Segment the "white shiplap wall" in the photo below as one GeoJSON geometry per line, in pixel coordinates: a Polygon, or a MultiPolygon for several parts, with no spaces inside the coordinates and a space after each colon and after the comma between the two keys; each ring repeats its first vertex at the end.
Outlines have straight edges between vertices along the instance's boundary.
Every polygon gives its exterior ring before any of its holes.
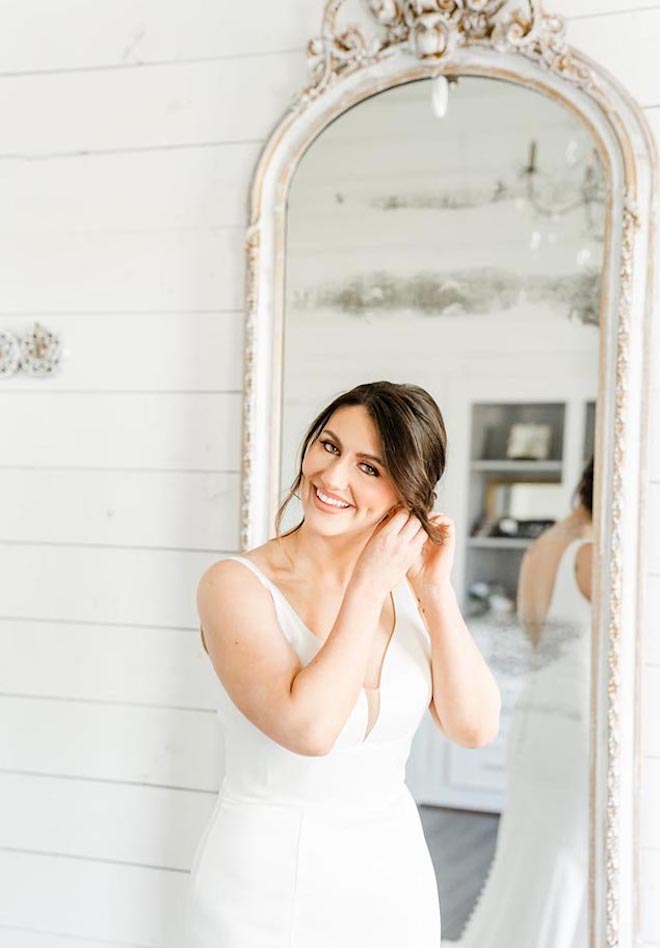
{"type": "MultiPolygon", "coordinates": [[[[0,488],[3,498],[0,525],[0,948],[90,948],[101,946],[179,946],[181,913],[192,852],[210,812],[220,768],[213,673],[199,645],[194,603],[197,576],[221,552],[237,549],[241,363],[242,246],[248,181],[260,144],[304,77],[304,45],[319,25],[320,4],[312,0],[253,0],[248,4],[201,0],[0,0],[0,328],[25,329],[35,317],[63,335],[68,358],[58,378],[39,382],[20,377],[0,382],[0,488]]],[[[571,16],[571,40],[623,79],[660,131],[660,1],[564,0],[554,8],[571,16]]],[[[644,945],[660,945],[660,821],[654,801],[660,798],[660,641],[655,622],[660,602],[660,439],[653,452],[644,676],[642,906],[644,945]]],[[[660,373],[654,406],[660,409],[660,373]]]]}

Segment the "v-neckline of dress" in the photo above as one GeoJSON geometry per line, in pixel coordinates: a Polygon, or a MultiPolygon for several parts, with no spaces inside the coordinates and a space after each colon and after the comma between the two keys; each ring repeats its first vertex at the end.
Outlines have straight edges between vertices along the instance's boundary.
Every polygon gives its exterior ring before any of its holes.
{"type": "MultiPolygon", "coordinates": [[[[369,714],[369,703],[368,692],[378,694],[379,708],[378,713],[374,721],[362,739],[361,745],[366,743],[381,719],[380,696],[388,658],[393,645],[399,626],[399,606],[396,600],[395,588],[390,593],[394,614],[394,622],[380,666],[379,685],[373,688],[361,686],[360,696],[367,702],[367,718],[369,714]]],[[[251,564],[258,573],[265,579],[268,584],[281,598],[299,625],[307,635],[313,639],[319,650],[326,640],[322,640],[309,629],[287,597],[273,581],[249,558],[242,556],[232,557],[251,564]]]]}

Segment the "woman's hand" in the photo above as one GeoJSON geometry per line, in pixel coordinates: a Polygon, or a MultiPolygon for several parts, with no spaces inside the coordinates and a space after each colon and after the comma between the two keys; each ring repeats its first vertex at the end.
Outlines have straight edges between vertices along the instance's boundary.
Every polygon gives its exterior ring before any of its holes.
{"type": "Polygon", "coordinates": [[[401,582],[410,568],[419,558],[421,550],[428,539],[428,535],[417,517],[402,508],[395,508],[377,525],[359,556],[352,576],[372,583],[377,588],[387,593],[401,582]]]}
{"type": "Polygon", "coordinates": [[[423,592],[433,591],[441,591],[451,585],[451,572],[455,550],[455,530],[453,520],[443,514],[431,514],[429,518],[431,522],[443,529],[443,538],[441,542],[436,544],[429,537],[424,545],[416,561],[407,572],[407,576],[419,600],[423,592]]]}

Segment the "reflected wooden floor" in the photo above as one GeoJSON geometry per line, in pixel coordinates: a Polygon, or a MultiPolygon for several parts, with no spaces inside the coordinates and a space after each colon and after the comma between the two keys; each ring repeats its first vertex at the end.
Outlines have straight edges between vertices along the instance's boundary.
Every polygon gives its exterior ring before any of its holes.
{"type": "Polygon", "coordinates": [[[458,939],[483,885],[494,853],[499,817],[495,814],[449,809],[422,805],[418,807],[425,835],[436,873],[440,900],[443,939],[454,940],[458,939]]]}

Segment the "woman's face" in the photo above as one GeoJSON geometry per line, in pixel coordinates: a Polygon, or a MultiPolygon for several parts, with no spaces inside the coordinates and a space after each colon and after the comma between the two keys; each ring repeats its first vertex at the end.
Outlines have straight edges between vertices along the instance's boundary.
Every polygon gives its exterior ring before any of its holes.
{"type": "Polygon", "coordinates": [[[309,447],[302,466],[301,497],[306,524],[327,535],[360,532],[373,529],[391,508],[398,504],[398,497],[384,463],[375,425],[364,406],[343,406],[334,412],[317,438],[309,447]]]}

